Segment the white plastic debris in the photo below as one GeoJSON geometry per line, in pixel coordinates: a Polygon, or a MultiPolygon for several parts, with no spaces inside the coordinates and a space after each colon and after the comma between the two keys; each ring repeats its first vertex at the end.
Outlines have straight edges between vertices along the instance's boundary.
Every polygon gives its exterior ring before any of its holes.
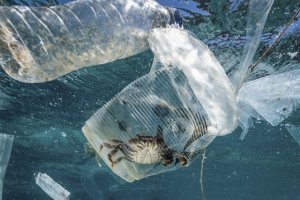
{"type": "Polygon", "coordinates": [[[10,156],[12,147],[12,143],[13,143],[14,136],[0,133],[0,200],[2,200],[2,195],[3,183],[5,175],[6,170],[10,156]]]}
{"type": "Polygon", "coordinates": [[[300,145],[300,127],[295,126],[291,124],[286,124],[285,127],[291,135],[296,142],[300,145]]]}
{"type": "Polygon", "coordinates": [[[164,27],[170,22],[173,14],[153,0],[78,0],[62,5],[47,7],[5,6],[0,6],[0,63],[9,76],[23,82],[43,82],[55,79],[74,70],[84,67],[106,63],[142,52],[149,48],[147,38],[149,30],[156,27],[164,27]]]}
{"type": "Polygon", "coordinates": [[[279,124],[289,116],[293,112],[297,109],[300,103],[300,70],[296,70],[287,72],[276,75],[272,75],[268,76],[248,82],[244,84],[239,92],[238,96],[240,103],[240,108],[246,113],[250,116],[255,117],[257,116],[257,114],[267,121],[273,126],[275,126],[279,124]]]}
{"type": "Polygon", "coordinates": [[[70,197],[70,192],[65,189],[60,185],[57,183],[50,177],[47,174],[39,172],[36,176],[35,179],[37,185],[54,200],[68,200],[70,197]]]}
{"type": "Polygon", "coordinates": [[[173,28],[158,28],[151,31],[149,38],[150,47],[157,59],[167,67],[178,67],[188,78],[188,82],[192,90],[207,114],[212,124],[210,128],[210,132],[219,135],[223,135],[231,133],[237,127],[237,104],[234,90],[230,81],[224,71],[221,65],[206,45],[195,37],[189,32],[184,30],[173,28]]]}
{"type": "Polygon", "coordinates": [[[252,61],[257,49],[260,42],[260,38],[267,18],[274,1],[275,0],[251,0],[249,4],[247,18],[247,39],[248,41],[245,46],[243,55],[241,59],[241,62],[237,70],[236,70],[231,78],[232,83],[236,88],[237,93],[245,80],[246,75],[249,67],[252,61]]]}
{"type": "Polygon", "coordinates": [[[287,53],[291,58],[292,59],[298,55],[298,52],[289,52],[287,53]]]}

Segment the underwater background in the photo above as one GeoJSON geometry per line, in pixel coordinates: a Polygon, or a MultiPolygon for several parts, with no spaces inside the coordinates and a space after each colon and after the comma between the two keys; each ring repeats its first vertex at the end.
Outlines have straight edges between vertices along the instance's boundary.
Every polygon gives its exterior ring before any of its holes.
{"type": "MultiPolygon", "coordinates": [[[[185,199],[194,200],[202,199],[200,184],[201,157],[197,158],[189,167],[154,176],[132,183],[127,183],[113,174],[107,166],[99,167],[94,157],[86,154],[83,146],[87,141],[82,133],[81,128],[87,120],[103,105],[131,82],[149,72],[154,57],[150,50],[135,56],[106,64],[82,69],[47,83],[29,84],[19,82],[11,78],[0,68],[0,132],[15,136],[12,150],[4,181],[3,200],[14,200],[51,199],[35,183],[34,174],[41,172],[46,173],[71,193],[70,199],[113,200],[181,200],[185,199]]],[[[264,121],[256,121],[244,140],[239,139],[241,128],[224,137],[218,137],[208,146],[203,171],[203,183],[206,200],[254,200],[280,200],[284,199],[293,200],[300,199],[300,148],[283,125],[290,123],[300,126],[300,109],[280,125],[273,127],[264,121]]],[[[247,0],[158,0],[161,5],[178,8],[185,18],[185,28],[193,32],[197,38],[205,42],[214,53],[228,74],[237,66],[240,61],[246,39],[246,26],[247,0]]],[[[299,15],[261,65],[262,72],[259,76],[278,73],[300,68],[300,17],[299,15]]],[[[256,61],[270,44],[271,45],[300,5],[299,0],[275,0],[261,38],[261,44],[255,56],[256,61]]],[[[0,0],[1,5],[54,5],[68,2],[55,0],[43,1],[12,1],[0,0]]],[[[249,79],[257,78],[250,75],[249,79]]]]}

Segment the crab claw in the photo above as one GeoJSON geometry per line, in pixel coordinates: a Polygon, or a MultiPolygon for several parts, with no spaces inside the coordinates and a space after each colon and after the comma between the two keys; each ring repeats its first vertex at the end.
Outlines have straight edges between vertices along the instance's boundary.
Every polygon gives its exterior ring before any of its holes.
{"type": "Polygon", "coordinates": [[[185,153],[176,153],[175,155],[176,157],[175,162],[175,166],[178,162],[181,166],[187,166],[188,162],[188,159],[186,155],[183,154],[185,153]]]}
{"type": "Polygon", "coordinates": [[[110,154],[108,154],[108,160],[109,160],[112,167],[113,167],[115,163],[114,162],[112,158],[112,155],[110,154]]]}
{"type": "Polygon", "coordinates": [[[173,161],[173,159],[165,159],[167,160],[163,160],[162,165],[166,166],[170,165],[173,161]]]}

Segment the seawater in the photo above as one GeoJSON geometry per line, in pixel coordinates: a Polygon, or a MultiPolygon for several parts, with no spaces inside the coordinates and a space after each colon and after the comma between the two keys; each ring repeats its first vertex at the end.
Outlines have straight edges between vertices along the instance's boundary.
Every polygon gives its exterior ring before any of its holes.
{"type": "MultiPolygon", "coordinates": [[[[72,193],[70,199],[115,200],[170,200],[181,200],[185,199],[196,200],[202,199],[200,184],[201,157],[197,158],[190,167],[151,177],[132,183],[126,183],[112,173],[105,165],[100,168],[94,158],[86,154],[83,147],[86,140],[81,131],[84,122],[97,110],[128,84],[143,75],[149,72],[153,57],[150,50],[135,56],[103,65],[83,69],[72,73],[50,82],[39,84],[27,84],[16,81],[10,78],[0,68],[0,91],[6,95],[1,102],[0,115],[0,132],[15,136],[11,155],[4,182],[3,193],[3,200],[51,199],[35,184],[34,174],[38,172],[46,173],[72,193]]],[[[217,138],[207,149],[206,157],[203,170],[203,184],[206,200],[229,200],[252,199],[265,200],[300,199],[300,148],[287,131],[283,125],[289,122],[300,126],[300,114],[299,110],[281,125],[274,127],[262,121],[255,121],[254,126],[243,141],[239,140],[240,129],[227,136],[217,138]]],[[[183,14],[186,21],[185,28],[192,31],[195,35],[209,46],[229,75],[237,65],[246,40],[245,36],[247,1],[238,0],[184,1],[160,0],[159,4],[179,8],[183,14]]],[[[289,29],[267,58],[262,62],[274,68],[267,73],[278,73],[299,67],[300,57],[299,53],[300,19],[299,15],[295,23],[289,29]]],[[[295,0],[286,4],[284,0],[274,2],[261,39],[261,44],[255,58],[256,60],[272,42],[293,14],[299,3],[295,0]]],[[[52,5],[64,2],[48,1],[1,1],[1,5],[27,4],[32,5],[52,5]]]]}

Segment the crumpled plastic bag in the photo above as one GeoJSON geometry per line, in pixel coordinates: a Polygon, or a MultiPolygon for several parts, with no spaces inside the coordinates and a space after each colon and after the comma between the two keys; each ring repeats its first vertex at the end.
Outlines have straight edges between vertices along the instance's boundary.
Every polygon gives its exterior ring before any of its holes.
{"type": "Polygon", "coordinates": [[[205,44],[200,41],[187,31],[173,28],[155,29],[150,33],[149,41],[150,47],[156,56],[156,60],[150,73],[143,76],[129,85],[101,108],[86,122],[83,131],[89,142],[105,162],[117,175],[130,182],[188,165],[216,136],[227,134],[236,128],[237,122],[237,105],[233,88],[222,67],[205,44]],[[177,38],[176,43],[173,43],[173,36],[177,38]]]}

